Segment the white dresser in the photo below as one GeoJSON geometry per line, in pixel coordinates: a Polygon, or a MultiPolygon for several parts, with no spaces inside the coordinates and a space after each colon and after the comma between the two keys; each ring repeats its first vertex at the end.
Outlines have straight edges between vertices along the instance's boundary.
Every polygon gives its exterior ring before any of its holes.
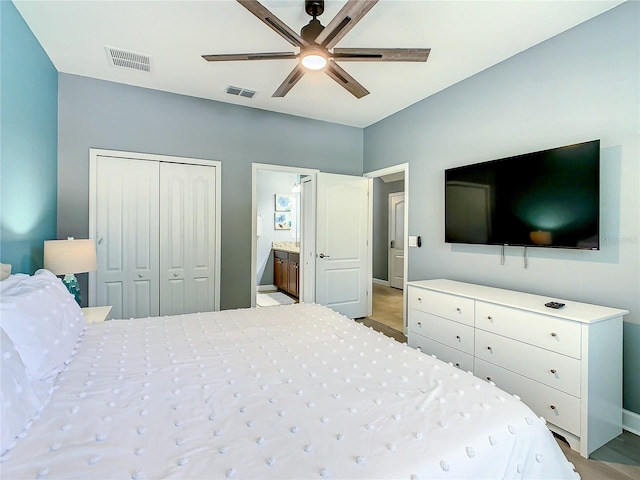
{"type": "Polygon", "coordinates": [[[571,447],[585,457],[622,432],[622,317],[629,311],[454,281],[440,279],[408,282],[408,339],[409,345],[494,383],[505,391],[518,396],[538,414],[547,420],[549,428],[567,439],[571,447]],[[544,307],[550,300],[567,304],[561,310],[544,307]]]}

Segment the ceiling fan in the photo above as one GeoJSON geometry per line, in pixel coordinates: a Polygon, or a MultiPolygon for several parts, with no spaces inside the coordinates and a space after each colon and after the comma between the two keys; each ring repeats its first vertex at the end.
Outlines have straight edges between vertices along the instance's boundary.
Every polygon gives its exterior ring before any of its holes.
{"type": "Polygon", "coordinates": [[[305,0],[305,10],[313,19],[304,27],[299,35],[256,0],[236,0],[268,26],[294,46],[300,49],[299,53],[290,52],[202,55],[206,61],[222,61],[296,59],[300,61],[274,93],[272,97],[284,97],[308,70],[324,70],[326,74],[356,97],[361,98],[371,93],[338,65],[335,61],[381,61],[404,62],[426,62],[431,49],[417,48],[334,48],[337,43],[351,30],[379,0],[348,0],[333,20],[325,27],[316,18],[324,12],[324,0],[305,0]]]}

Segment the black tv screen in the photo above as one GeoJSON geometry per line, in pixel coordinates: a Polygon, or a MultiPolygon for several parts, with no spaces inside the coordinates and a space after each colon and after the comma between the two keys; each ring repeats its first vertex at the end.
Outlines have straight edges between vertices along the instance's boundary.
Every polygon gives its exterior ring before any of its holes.
{"type": "Polygon", "coordinates": [[[587,142],[470,165],[445,170],[445,242],[452,243],[553,247],[599,250],[599,172],[600,140],[587,142]]]}

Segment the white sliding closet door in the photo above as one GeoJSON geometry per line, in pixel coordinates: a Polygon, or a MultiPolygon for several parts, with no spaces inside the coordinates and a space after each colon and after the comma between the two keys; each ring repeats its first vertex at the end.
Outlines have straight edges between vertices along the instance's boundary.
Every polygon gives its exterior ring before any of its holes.
{"type": "Polygon", "coordinates": [[[216,223],[216,168],[212,167],[174,163],[160,163],[160,243],[161,247],[160,266],[160,314],[167,315],[214,310],[215,302],[214,280],[216,223]]]}
{"type": "Polygon", "coordinates": [[[154,316],[159,315],[159,166],[157,162],[98,156],[96,166],[97,173],[96,192],[96,236],[98,267],[96,274],[97,286],[97,305],[112,305],[111,318],[122,318],[154,316]]]}

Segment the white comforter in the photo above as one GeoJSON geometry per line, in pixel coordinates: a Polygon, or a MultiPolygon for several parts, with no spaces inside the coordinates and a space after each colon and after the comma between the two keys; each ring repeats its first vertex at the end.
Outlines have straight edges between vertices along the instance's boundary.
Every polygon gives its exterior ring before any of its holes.
{"type": "Polygon", "coordinates": [[[1,474],[3,479],[42,478],[150,479],[157,478],[424,478],[578,478],[541,419],[519,401],[490,384],[317,305],[294,305],[89,324],[75,357],[58,379],[49,405],[12,450],[2,457],[1,474]]]}

